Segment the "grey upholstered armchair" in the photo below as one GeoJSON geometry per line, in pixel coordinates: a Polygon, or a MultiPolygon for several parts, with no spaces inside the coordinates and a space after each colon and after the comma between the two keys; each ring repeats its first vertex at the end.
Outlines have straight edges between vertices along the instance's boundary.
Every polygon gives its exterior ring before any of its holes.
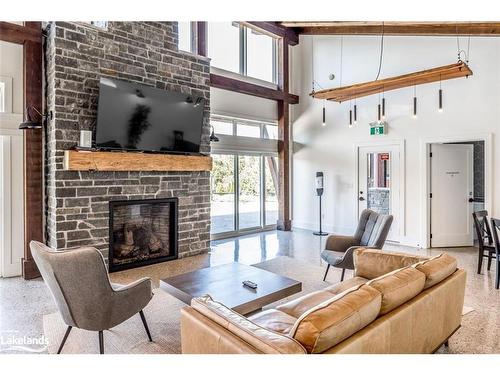
{"type": "Polygon", "coordinates": [[[355,234],[351,236],[332,235],[327,238],[325,249],[321,254],[321,258],[327,262],[327,267],[324,275],[323,282],[326,278],[331,265],[342,270],[341,281],[343,281],[345,273],[345,269],[354,269],[353,258],[353,251],[359,247],[381,249],[384,244],[390,229],[393,219],[393,215],[382,215],[366,208],[361,214],[355,234]],[[337,253],[344,253],[342,256],[337,253]]]}
{"type": "Polygon", "coordinates": [[[128,285],[112,284],[109,279],[103,257],[97,249],[89,247],[64,251],[56,251],[51,249],[39,242],[31,241],[30,246],[32,255],[45,282],[48,286],[53,296],[64,321],[68,327],[58,351],[60,353],[73,326],[74,327],[99,332],[99,341],[100,353],[104,354],[104,344],[103,331],[111,328],[127,320],[139,312],[150,342],[152,339],[142,309],[148,304],[152,297],[152,287],[150,278],[142,278],[128,285]]]}

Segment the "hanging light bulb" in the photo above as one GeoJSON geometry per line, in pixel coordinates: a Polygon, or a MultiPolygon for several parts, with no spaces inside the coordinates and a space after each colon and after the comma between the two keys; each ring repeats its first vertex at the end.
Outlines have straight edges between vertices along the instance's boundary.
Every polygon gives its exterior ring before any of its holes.
{"type": "Polygon", "coordinates": [[[349,118],[349,128],[352,128],[353,122],[353,117],[352,104],[352,100],[350,100],[349,118]]]}
{"type": "Polygon", "coordinates": [[[442,95],[441,80],[441,76],[440,78],[439,95],[439,101],[438,112],[443,112],[443,106],[442,95]]]}
{"type": "Polygon", "coordinates": [[[386,117],[385,114],[385,93],[383,90],[382,99],[382,113],[381,117],[384,121],[386,117]]]}
{"type": "Polygon", "coordinates": [[[417,118],[417,102],[416,89],[416,85],[414,85],[414,89],[413,106],[413,118],[417,118]]]}
{"type": "Polygon", "coordinates": [[[322,118],[322,125],[323,127],[326,126],[326,115],[325,106],[325,102],[323,101],[322,118]]]}
{"type": "Polygon", "coordinates": [[[355,98],[354,107],[354,124],[357,124],[357,107],[356,100],[355,98]]]}
{"type": "Polygon", "coordinates": [[[380,123],[381,119],[381,112],[380,95],[380,91],[378,96],[379,102],[377,108],[377,119],[380,123]]]}

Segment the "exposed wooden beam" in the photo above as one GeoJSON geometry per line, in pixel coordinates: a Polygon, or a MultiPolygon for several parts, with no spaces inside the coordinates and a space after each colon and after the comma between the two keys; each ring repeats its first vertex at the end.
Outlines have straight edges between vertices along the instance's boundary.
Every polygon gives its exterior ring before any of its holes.
{"type": "Polygon", "coordinates": [[[473,73],[465,63],[461,62],[453,64],[389,78],[347,86],[331,89],[327,89],[311,93],[311,96],[317,99],[324,99],[341,102],[357,98],[407,87],[456,78],[471,76],[473,73]]]}
{"type": "Polygon", "coordinates": [[[0,21],[0,40],[18,44],[23,44],[27,41],[40,42],[41,35],[41,31],[36,29],[32,24],[35,22],[26,22],[26,25],[24,26],[19,25],[8,22],[0,21]]]}
{"type": "Polygon", "coordinates": [[[277,22],[250,21],[240,22],[240,23],[249,27],[254,28],[267,33],[281,38],[285,38],[288,44],[293,46],[299,44],[299,39],[298,35],[294,29],[283,26],[277,22]]]}
{"type": "MultiPolygon", "coordinates": [[[[290,200],[290,164],[291,160],[290,153],[290,119],[289,102],[281,99],[278,103],[278,162],[279,166],[278,171],[278,179],[279,183],[278,196],[279,207],[278,212],[277,230],[290,231],[292,227],[290,212],[291,203],[290,200]]],[[[286,37],[279,40],[278,51],[278,88],[284,92],[288,92],[289,88],[289,44],[286,37]]]]}
{"type": "Polygon", "coordinates": [[[196,48],[197,54],[203,56],[207,56],[207,22],[196,22],[196,30],[197,34],[196,41],[196,48]]]}
{"type": "Polygon", "coordinates": [[[383,29],[384,35],[449,36],[463,35],[480,36],[500,36],[500,22],[406,22],[372,22],[334,22],[282,22],[279,24],[293,29],[299,34],[322,35],[380,35],[383,29]]]}
{"type": "Polygon", "coordinates": [[[122,152],[84,152],[72,150],[66,150],[64,156],[64,169],[75,171],[210,171],[212,168],[212,158],[207,156],[187,155],[154,154],[144,153],[122,152]]]}
{"type": "Polygon", "coordinates": [[[245,94],[278,101],[284,101],[290,104],[297,104],[299,101],[299,97],[281,90],[274,89],[246,82],[228,77],[215,74],[210,74],[210,86],[213,87],[245,94]]]}

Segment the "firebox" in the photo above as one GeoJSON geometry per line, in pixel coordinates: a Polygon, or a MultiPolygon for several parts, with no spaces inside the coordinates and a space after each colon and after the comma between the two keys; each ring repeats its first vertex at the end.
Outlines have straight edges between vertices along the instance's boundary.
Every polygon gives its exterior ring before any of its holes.
{"type": "Polygon", "coordinates": [[[109,272],[113,272],[166,261],[178,258],[177,230],[178,226],[178,198],[165,198],[163,199],[129,200],[109,201],[109,272]]]}

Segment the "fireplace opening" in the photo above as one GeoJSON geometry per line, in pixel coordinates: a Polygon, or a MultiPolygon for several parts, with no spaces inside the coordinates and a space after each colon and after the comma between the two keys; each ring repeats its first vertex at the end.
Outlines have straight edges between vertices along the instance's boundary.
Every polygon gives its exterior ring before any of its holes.
{"type": "Polygon", "coordinates": [[[177,237],[178,203],[178,198],[167,198],[163,199],[132,200],[122,201],[109,201],[109,272],[113,272],[171,260],[178,257],[177,237]]]}

